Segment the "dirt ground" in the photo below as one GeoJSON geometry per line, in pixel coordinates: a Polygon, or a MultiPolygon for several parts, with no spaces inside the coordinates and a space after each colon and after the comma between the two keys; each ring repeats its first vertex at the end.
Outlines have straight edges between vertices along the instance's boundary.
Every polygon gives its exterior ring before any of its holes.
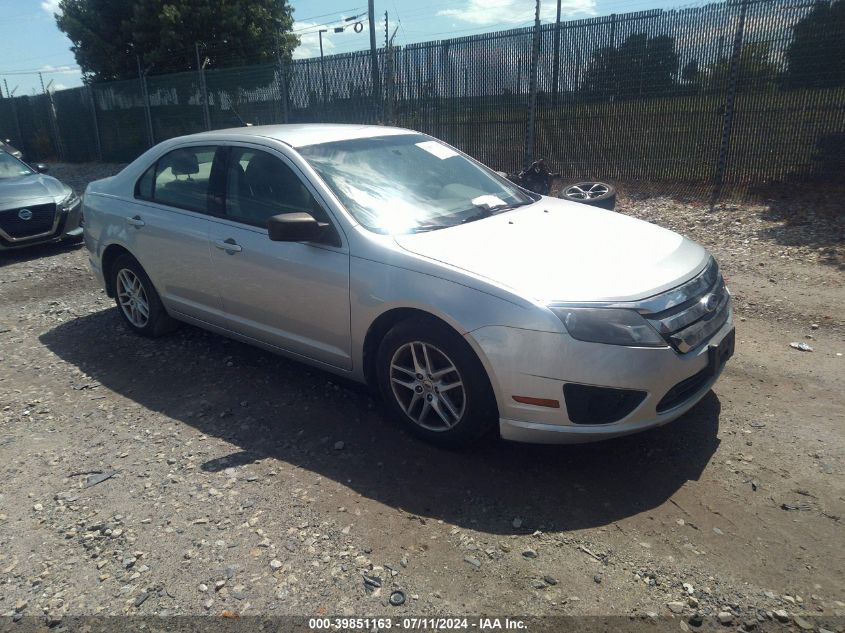
{"type": "MultiPolygon", "coordinates": [[[[698,612],[736,627],[787,618],[797,629],[817,626],[810,616],[845,617],[845,275],[841,264],[844,210],[816,215],[813,209],[788,209],[789,201],[725,205],[711,212],[706,205],[654,197],[622,197],[617,210],[679,230],[713,250],[721,262],[735,298],[737,349],[721,380],[691,413],[659,430],[593,445],[541,447],[490,441],[465,452],[443,451],[415,440],[382,415],[370,395],[327,374],[186,325],[165,339],[145,340],[128,333],[109,299],[92,279],[84,248],[56,245],[0,255],[0,614],[44,617],[53,624],[74,614],[646,614],[677,618],[682,629],[698,612]],[[809,343],[812,353],[790,348],[792,342],[809,343]],[[795,210],[812,220],[794,223],[795,210]]],[[[80,189],[113,166],[54,166],[53,173],[80,189]]]]}

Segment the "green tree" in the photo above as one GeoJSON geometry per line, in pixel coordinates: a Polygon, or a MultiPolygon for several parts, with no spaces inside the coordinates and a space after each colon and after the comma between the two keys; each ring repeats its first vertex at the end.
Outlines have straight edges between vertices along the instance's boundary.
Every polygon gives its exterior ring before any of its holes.
{"type": "Polygon", "coordinates": [[[832,3],[818,0],[809,13],[793,26],[793,36],[786,53],[787,67],[784,77],[784,83],[788,88],[829,87],[845,85],[845,15],[845,0],[839,0],[832,3]]]}
{"type": "Polygon", "coordinates": [[[618,47],[602,47],[593,51],[590,63],[585,73],[585,78],[582,87],[589,92],[625,98],[654,96],[667,93],[675,84],[678,66],[678,57],[673,36],[659,35],[650,38],[645,32],[629,35],[618,47]]]}
{"type": "Polygon", "coordinates": [[[86,75],[98,81],[132,78],[137,76],[136,56],[140,57],[142,64],[156,74],[196,69],[194,43],[199,43],[204,58],[208,58],[210,68],[228,67],[274,61],[278,47],[286,59],[298,43],[298,38],[291,33],[293,24],[292,9],[286,0],[62,0],[56,18],[58,26],[70,39],[77,62],[86,75]]]}
{"type": "MultiPolygon", "coordinates": [[[[740,55],[737,78],[737,91],[758,90],[774,87],[778,71],[777,66],[772,60],[770,44],[764,42],[751,42],[743,45],[740,55]]],[[[732,59],[725,57],[708,67],[707,82],[711,88],[723,91],[728,84],[732,59]]]]}

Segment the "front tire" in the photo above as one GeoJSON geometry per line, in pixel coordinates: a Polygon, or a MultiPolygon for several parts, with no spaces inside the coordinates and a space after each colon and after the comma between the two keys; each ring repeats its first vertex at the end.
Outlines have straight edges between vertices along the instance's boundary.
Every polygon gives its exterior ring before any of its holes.
{"type": "Polygon", "coordinates": [[[137,260],[129,254],[123,254],[118,257],[111,267],[112,279],[112,286],[118,311],[125,322],[132,331],[143,336],[155,338],[175,329],[176,323],[167,313],[151,281],[137,260]]]}
{"type": "Polygon", "coordinates": [[[389,331],[380,345],[377,356],[377,377],[381,395],[391,414],[416,436],[441,446],[460,447],[471,444],[493,429],[498,419],[495,398],[484,368],[467,342],[450,328],[432,319],[419,318],[400,322],[389,331]]]}

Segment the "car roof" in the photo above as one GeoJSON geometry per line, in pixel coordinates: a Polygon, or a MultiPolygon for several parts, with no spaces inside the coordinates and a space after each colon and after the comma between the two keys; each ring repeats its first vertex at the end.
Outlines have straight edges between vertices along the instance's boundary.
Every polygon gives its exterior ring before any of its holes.
{"type": "Polygon", "coordinates": [[[300,147],[338,141],[415,133],[414,131],[400,128],[374,125],[336,124],[278,124],[276,125],[250,126],[233,128],[199,133],[181,138],[201,139],[205,137],[218,139],[229,137],[242,139],[246,136],[257,136],[275,139],[294,147],[300,147]]]}

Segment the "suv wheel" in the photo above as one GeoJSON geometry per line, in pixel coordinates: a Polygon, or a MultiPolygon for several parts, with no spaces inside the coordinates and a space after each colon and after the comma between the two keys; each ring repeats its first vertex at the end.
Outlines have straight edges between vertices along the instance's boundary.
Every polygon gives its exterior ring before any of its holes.
{"type": "Polygon", "coordinates": [[[498,418],[494,395],[484,368],[468,344],[456,333],[436,321],[425,319],[415,319],[399,323],[390,330],[383,340],[377,355],[377,375],[381,394],[391,413],[416,435],[439,445],[455,447],[467,445],[477,440],[493,428],[498,418]]]}
{"type": "Polygon", "coordinates": [[[118,310],[126,323],[133,331],[143,336],[156,337],[172,330],[177,324],[167,313],[152,283],[141,266],[134,257],[125,254],[118,257],[111,268],[112,274],[112,285],[118,310]]]}

